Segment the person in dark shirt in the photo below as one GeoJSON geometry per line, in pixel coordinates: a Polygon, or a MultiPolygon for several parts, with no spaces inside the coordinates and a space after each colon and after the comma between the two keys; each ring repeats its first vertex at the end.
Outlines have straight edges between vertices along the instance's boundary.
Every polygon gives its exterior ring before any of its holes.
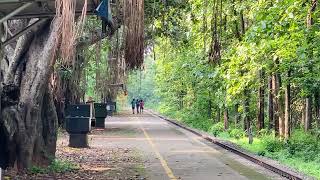
{"type": "Polygon", "coordinates": [[[139,114],[140,110],[139,107],[140,109],[140,102],[137,98],[136,103],[137,114],[139,114]]]}
{"type": "Polygon", "coordinates": [[[131,102],[132,110],[133,114],[135,114],[135,110],[136,100],[134,98],[131,102]]]}

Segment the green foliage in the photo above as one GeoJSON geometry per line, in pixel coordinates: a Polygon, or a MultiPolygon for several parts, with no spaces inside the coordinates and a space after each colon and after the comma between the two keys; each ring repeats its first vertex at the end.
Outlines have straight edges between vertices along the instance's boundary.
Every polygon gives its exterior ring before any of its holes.
{"type": "Polygon", "coordinates": [[[57,160],[57,159],[53,161],[52,162],[47,168],[44,168],[35,166],[31,167],[29,171],[34,174],[38,174],[53,173],[63,173],[72,171],[78,169],[76,165],[71,163],[67,161],[57,160]]]}
{"type": "Polygon", "coordinates": [[[197,0],[187,1],[175,1],[171,0],[164,3],[147,0],[146,5],[146,11],[149,15],[146,21],[151,25],[147,27],[147,35],[154,38],[147,44],[152,44],[156,60],[151,68],[152,72],[142,82],[141,90],[136,90],[139,77],[132,72],[129,79],[130,88],[133,95],[147,98],[160,112],[182,121],[195,128],[201,129],[221,138],[228,139],[257,154],[273,158],[320,178],[319,165],[315,165],[319,161],[319,128],[313,123],[313,134],[295,130],[290,139],[286,142],[274,137],[272,130],[263,129],[257,132],[253,126],[255,137],[252,145],[248,143],[248,138],[239,125],[243,125],[243,117],[247,116],[251,121],[252,125],[256,124],[258,92],[258,87],[264,85],[266,94],[267,90],[268,78],[273,74],[277,74],[281,79],[280,93],[276,95],[283,102],[284,87],[290,83],[291,87],[292,117],[292,122],[297,122],[296,127],[300,126],[301,111],[305,97],[318,91],[320,84],[320,32],[319,19],[320,15],[319,6],[312,14],[314,25],[307,27],[306,20],[311,5],[309,1],[295,1],[291,0],[277,1],[249,0],[241,1],[222,1],[222,21],[218,18],[217,28],[219,32],[217,35],[221,44],[221,61],[213,63],[208,63],[208,55],[211,50],[215,32],[211,32],[210,22],[214,22],[215,17],[212,9],[214,0],[204,1],[197,0]],[[228,108],[230,129],[224,132],[224,124],[220,122],[223,118],[223,110],[228,108]],[[258,75],[263,68],[266,75],[263,85],[258,75]],[[244,102],[247,98],[249,102],[249,112],[244,112],[244,102]],[[239,14],[243,14],[245,30],[241,30],[241,18],[239,14]],[[242,122],[235,124],[235,115],[239,116],[242,122]],[[152,79],[152,85],[148,85],[148,78],[152,79]],[[287,72],[291,72],[290,77],[287,72]],[[145,93],[143,89],[148,89],[145,93]]]}
{"type": "Polygon", "coordinates": [[[261,129],[258,133],[259,136],[264,137],[270,134],[271,133],[267,130],[269,129],[261,129]]]}
{"type": "Polygon", "coordinates": [[[49,171],[52,172],[60,173],[72,171],[77,169],[77,166],[76,165],[71,163],[67,161],[58,160],[54,160],[50,165],[48,168],[49,171]]]}
{"type": "Polygon", "coordinates": [[[246,136],[245,132],[241,129],[231,129],[230,133],[230,137],[237,139],[238,139],[242,138],[246,136]]]}
{"type": "Polygon", "coordinates": [[[220,133],[224,132],[224,124],[221,122],[219,122],[215,124],[211,127],[209,132],[213,134],[214,136],[218,136],[220,133]]]}
{"type": "Polygon", "coordinates": [[[145,69],[132,71],[130,72],[127,84],[128,88],[128,101],[130,101],[134,98],[137,99],[143,99],[145,102],[145,106],[148,108],[155,107],[159,104],[159,100],[155,92],[155,84],[154,80],[155,76],[155,63],[151,56],[147,56],[145,60],[144,68],[145,69]]]}
{"type": "Polygon", "coordinates": [[[40,167],[35,166],[31,167],[31,169],[29,171],[34,174],[43,174],[47,172],[46,169],[40,167]]]}
{"type": "Polygon", "coordinates": [[[271,152],[271,153],[278,152],[283,149],[284,145],[282,141],[277,138],[272,137],[268,136],[266,137],[264,137],[263,142],[265,143],[265,147],[266,151],[271,152]]]}
{"type": "Polygon", "coordinates": [[[302,131],[296,131],[287,143],[286,148],[291,157],[292,156],[298,157],[302,159],[307,162],[313,161],[314,160],[318,160],[320,163],[320,144],[317,138],[310,134],[311,133],[306,133],[302,131]]]}
{"type": "Polygon", "coordinates": [[[231,141],[238,144],[244,148],[250,151],[262,156],[266,156],[277,160],[285,164],[295,168],[303,172],[316,177],[320,179],[320,174],[319,170],[320,166],[320,156],[319,143],[316,138],[312,135],[299,130],[296,130],[292,135],[292,137],[286,142],[280,140],[276,138],[271,134],[264,135],[259,138],[255,138],[253,144],[249,145],[247,138],[235,139],[231,139],[231,141]]]}

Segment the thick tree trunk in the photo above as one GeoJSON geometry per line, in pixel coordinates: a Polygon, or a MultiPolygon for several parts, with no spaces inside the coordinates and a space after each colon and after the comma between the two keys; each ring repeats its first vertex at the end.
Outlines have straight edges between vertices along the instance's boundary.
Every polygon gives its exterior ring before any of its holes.
{"type": "Polygon", "coordinates": [[[315,115],[317,123],[317,127],[320,128],[320,103],[319,99],[320,99],[319,91],[317,90],[314,95],[315,111],[315,115]]]}
{"type": "MultiPolygon", "coordinates": [[[[241,26],[241,30],[242,36],[245,35],[245,30],[246,32],[245,26],[244,13],[242,9],[240,13],[241,26]]],[[[240,3],[242,3],[242,0],[240,0],[240,3]]]]}
{"type": "Polygon", "coordinates": [[[308,131],[310,128],[311,130],[312,116],[312,99],[311,97],[307,97],[305,101],[306,105],[305,108],[306,106],[305,113],[304,129],[306,131],[308,131]]]}
{"type": "Polygon", "coordinates": [[[250,103],[249,105],[250,97],[249,90],[246,88],[244,91],[244,99],[245,97],[244,104],[244,130],[248,132],[249,132],[251,122],[250,124],[250,108],[249,110],[250,106],[249,108],[250,103]]]}
{"type": "Polygon", "coordinates": [[[240,116],[239,109],[239,105],[240,104],[236,103],[235,108],[235,120],[236,126],[239,126],[241,117],[240,116]]]}
{"type": "Polygon", "coordinates": [[[224,115],[224,130],[227,130],[229,127],[229,121],[228,110],[225,106],[224,115]]]}
{"type": "Polygon", "coordinates": [[[54,103],[52,94],[52,90],[48,89],[50,90],[46,90],[46,92],[44,96],[41,114],[41,118],[37,128],[39,132],[43,133],[37,137],[33,154],[33,165],[37,165],[40,166],[45,165],[49,165],[50,161],[55,157],[57,135],[58,119],[54,103]]]}
{"type": "MultiPolygon", "coordinates": [[[[50,159],[54,156],[55,150],[57,117],[52,98],[51,93],[48,89],[48,81],[53,68],[58,41],[60,35],[58,18],[52,24],[50,30],[50,23],[45,24],[37,33],[28,44],[24,43],[26,47],[20,47],[26,51],[25,56],[25,64],[20,64],[25,66],[24,70],[20,87],[20,95],[18,105],[13,105],[6,107],[2,110],[2,122],[6,135],[9,159],[8,165],[16,164],[19,169],[30,168],[33,164],[38,165],[47,165],[50,159]]],[[[15,74],[17,73],[8,72],[9,73],[15,74]]]]}
{"type": "Polygon", "coordinates": [[[272,85],[273,84],[272,81],[272,77],[270,77],[269,80],[269,90],[268,88],[269,92],[268,103],[269,107],[268,109],[269,119],[269,125],[268,127],[270,131],[274,126],[274,115],[273,100],[272,85]]]}
{"type": "MultiPolygon", "coordinates": [[[[234,33],[236,37],[237,37],[240,42],[242,38],[241,39],[241,35],[240,33],[238,21],[236,19],[238,18],[234,18],[235,20],[233,21],[234,23],[233,22],[234,26],[234,33]]],[[[233,3],[232,8],[233,16],[236,17],[238,16],[238,14],[235,7],[236,3],[235,0],[233,0],[232,5],[233,3]]]]}
{"type": "Polygon", "coordinates": [[[217,107],[216,121],[216,122],[220,122],[221,116],[221,112],[219,107],[217,107]]]}
{"type": "MultiPolygon", "coordinates": [[[[289,138],[290,134],[290,128],[291,122],[290,118],[291,114],[290,106],[291,104],[290,87],[290,82],[288,82],[287,86],[286,84],[285,93],[285,123],[284,123],[285,125],[284,136],[286,140],[289,138]]],[[[288,78],[290,78],[290,71],[288,71],[288,78]]]]}
{"type": "Polygon", "coordinates": [[[273,118],[274,116],[274,125],[275,135],[278,136],[279,136],[279,105],[280,107],[279,102],[277,97],[279,89],[277,88],[279,87],[277,81],[278,83],[277,76],[278,75],[274,74],[272,76],[272,93],[274,98],[273,99],[273,107],[274,113],[275,111],[273,118]]]}
{"type": "Polygon", "coordinates": [[[306,116],[305,118],[306,112],[306,107],[305,98],[304,100],[303,98],[302,103],[301,118],[300,125],[303,126],[304,129],[305,122],[306,116]]]}
{"type": "Polygon", "coordinates": [[[259,73],[260,79],[260,84],[258,98],[259,96],[258,105],[258,113],[257,117],[258,121],[257,122],[257,126],[258,130],[264,129],[265,128],[264,117],[264,103],[265,99],[264,94],[265,94],[264,89],[264,71],[262,70],[261,69],[259,73]]]}
{"type": "MultiPolygon", "coordinates": [[[[8,162],[7,163],[7,158],[6,153],[7,155],[6,148],[0,148],[0,168],[5,168],[5,167],[8,162]]],[[[3,129],[1,124],[2,120],[0,118],[0,147],[5,147],[7,143],[7,141],[5,137],[5,133],[3,129]]],[[[0,47],[3,47],[2,46],[2,38],[4,30],[2,24],[0,24],[0,47]]],[[[1,67],[1,61],[3,57],[3,52],[2,48],[0,48],[0,67],[1,67]]],[[[2,89],[2,83],[0,85],[0,101],[1,103],[2,89]]],[[[2,73],[1,68],[0,69],[0,81],[2,82],[2,73]]],[[[0,113],[2,107],[0,102],[0,113]]],[[[1,14],[0,17],[1,19],[1,14]]]]}
{"type": "MultiPolygon", "coordinates": [[[[6,158],[5,154],[6,154],[5,148],[0,148],[0,168],[4,168],[5,164],[7,164],[6,158]]],[[[4,132],[3,131],[1,123],[2,121],[0,116],[0,147],[5,147],[6,143],[7,144],[4,132]]],[[[4,31],[3,26],[0,22],[0,47],[3,47],[2,46],[2,39],[3,33],[4,31]]],[[[2,87],[2,83],[0,83],[0,113],[1,111],[1,105],[2,87]]],[[[1,59],[2,61],[3,52],[2,48],[0,48],[0,67],[1,67],[1,59]]],[[[0,69],[0,82],[2,82],[2,72],[1,68],[0,69]]],[[[0,14],[0,18],[2,17],[0,14]]]]}
{"type": "MultiPolygon", "coordinates": [[[[305,116],[304,127],[305,131],[308,131],[310,128],[311,130],[312,116],[312,97],[310,94],[306,99],[306,105],[305,116]]],[[[307,16],[307,28],[310,29],[311,29],[314,23],[313,13],[316,11],[317,5],[317,0],[311,0],[311,5],[308,11],[307,16]]],[[[313,52],[309,52],[309,58],[312,59],[313,57],[313,52]]],[[[312,70],[312,66],[309,66],[308,69],[311,70],[312,70]]]]}
{"type": "Polygon", "coordinates": [[[278,94],[278,98],[277,99],[279,107],[278,106],[279,114],[279,133],[281,138],[283,138],[285,133],[284,134],[285,130],[285,112],[284,114],[285,109],[284,94],[280,89],[282,86],[281,77],[279,73],[277,75],[278,94]]]}

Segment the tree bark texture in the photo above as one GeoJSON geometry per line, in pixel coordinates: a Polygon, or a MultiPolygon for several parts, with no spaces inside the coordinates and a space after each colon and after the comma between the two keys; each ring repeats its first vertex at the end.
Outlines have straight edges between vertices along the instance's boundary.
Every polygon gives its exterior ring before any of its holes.
{"type": "Polygon", "coordinates": [[[314,93],[314,102],[315,106],[314,104],[315,110],[315,115],[318,129],[319,127],[320,129],[320,100],[319,102],[320,98],[319,90],[315,90],[317,91],[314,93]]]}
{"type": "Polygon", "coordinates": [[[249,101],[250,103],[250,97],[249,90],[246,88],[244,91],[244,99],[245,97],[244,104],[244,130],[248,132],[249,132],[250,126],[250,106],[249,101]]]}
{"type": "Polygon", "coordinates": [[[228,130],[229,126],[229,119],[228,110],[225,106],[224,115],[224,130],[228,130]]]}
{"type": "Polygon", "coordinates": [[[277,100],[278,98],[278,102],[279,108],[278,106],[279,114],[279,133],[281,138],[283,138],[285,133],[285,103],[284,94],[281,90],[282,85],[281,76],[279,72],[277,75],[278,93],[277,100]]]}
{"type": "MultiPolygon", "coordinates": [[[[311,129],[312,117],[312,95],[310,95],[305,99],[306,103],[305,116],[304,127],[305,131],[309,131],[307,130],[311,129]]],[[[308,29],[311,29],[314,23],[313,14],[316,10],[317,6],[317,0],[311,0],[311,4],[307,14],[307,20],[306,18],[307,24],[308,25],[306,25],[308,29]]],[[[309,52],[309,58],[312,59],[313,57],[313,52],[309,52]]],[[[307,68],[310,70],[313,68],[310,66],[307,68]]]]}
{"type": "Polygon", "coordinates": [[[239,112],[239,105],[237,102],[235,105],[235,120],[236,126],[239,126],[241,118],[241,116],[239,112]]]}
{"type": "Polygon", "coordinates": [[[216,114],[217,112],[216,117],[216,122],[220,122],[221,116],[220,112],[221,113],[219,106],[218,108],[217,106],[217,110],[216,114]]]}
{"type": "Polygon", "coordinates": [[[274,124],[273,122],[274,126],[275,134],[277,136],[281,135],[279,133],[279,105],[280,107],[279,103],[277,95],[278,95],[279,89],[278,83],[277,76],[278,75],[274,74],[272,76],[272,89],[273,101],[274,119],[274,124]]]}
{"type": "Polygon", "coordinates": [[[311,129],[312,117],[312,99],[310,96],[306,98],[305,107],[305,117],[304,126],[304,130],[307,131],[310,129],[311,129]]]}
{"type": "Polygon", "coordinates": [[[272,86],[272,77],[270,77],[269,80],[269,90],[268,88],[269,92],[268,102],[269,108],[268,106],[269,121],[269,125],[268,129],[271,130],[269,129],[273,129],[274,125],[274,115],[273,100],[274,99],[273,96],[272,89],[273,91],[272,86]]]}
{"type": "Polygon", "coordinates": [[[305,119],[306,111],[306,102],[304,98],[302,101],[301,119],[301,123],[300,121],[301,127],[302,125],[304,129],[305,121],[306,117],[305,119]]]}
{"type": "MultiPolygon", "coordinates": [[[[6,148],[0,148],[0,168],[4,168],[8,162],[7,161],[7,156],[6,158],[7,151],[6,153],[6,148]]],[[[5,137],[5,133],[3,129],[2,127],[1,129],[1,124],[2,120],[0,118],[0,147],[5,147],[5,146],[7,143],[7,141],[5,137]]],[[[4,32],[3,26],[4,25],[0,24],[0,48],[2,45],[2,39],[4,32]]],[[[1,47],[0,50],[0,68],[1,66],[1,61],[3,58],[3,51],[1,47]]],[[[2,93],[2,83],[0,85],[0,101],[1,103],[2,98],[1,99],[2,93]]],[[[2,82],[2,73],[3,75],[1,68],[0,70],[0,81],[2,82]]],[[[0,113],[2,108],[1,104],[0,102],[0,113]]]]}
{"type": "MultiPolygon", "coordinates": [[[[49,78],[53,69],[60,31],[59,19],[57,18],[50,26],[50,21],[44,24],[28,38],[29,34],[20,37],[15,46],[11,48],[16,55],[12,56],[7,56],[13,53],[8,52],[5,58],[10,59],[8,71],[5,76],[5,86],[16,85],[18,90],[17,104],[9,104],[2,101],[1,103],[5,105],[2,111],[2,118],[0,122],[0,127],[5,135],[5,148],[7,159],[5,166],[17,166],[18,170],[32,167],[32,165],[48,165],[50,159],[52,159],[55,155],[57,132],[57,117],[52,95],[52,89],[48,86],[49,82],[49,78]],[[22,80],[13,82],[18,75],[22,80]],[[10,68],[10,66],[17,66],[17,68],[10,68]],[[19,69],[23,72],[16,73],[19,69]]],[[[10,47],[5,48],[10,50],[10,47]]]]}
{"type": "MultiPolygon", "coordinates": [[[[289,138],[290,134],[291,120],[290,121],[291,113],[290,107],[291,103],[290,86],[290,82],[288,82],[287,86],[286,84],[285,93],[285,119],[284,124],[285,128],[284,132],[284,136],[286,140],[289,138]]],[[[290,78],[290,71],[288,71],[288,78],[290,78]]]]}
{"type": "Polygon", "coordinates": [[[257,125],[258,130],[264,129],[265,128],[264,117],[264,105],[265,99],[264,94],[265,96],[264,85],[264,74],[265,74],[263,70],[260,70],[259,74],[260,78],[260,84],[258,96],[259,97],[258,102],[258,113],[257,120],[258,118],[257,125]]]}

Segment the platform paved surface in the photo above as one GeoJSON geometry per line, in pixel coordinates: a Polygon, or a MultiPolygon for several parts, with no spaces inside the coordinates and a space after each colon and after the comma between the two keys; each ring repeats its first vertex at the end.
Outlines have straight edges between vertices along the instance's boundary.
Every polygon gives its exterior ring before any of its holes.
{"type": "Polygon", "coordinates": [[[215,179],[237,180],[244,179],[282,179],[282,178],[260,167],[211,143],[205,141],[193,134],[146,112],[144,114],[132,115],[128,111],[114,117],[108,117],[106,121],[106,128],[103,135],[91,135],[95,140],[91,142],[95,146],[102,144],[109,147],[116,147],[136,149],[142,156],[147,179],[157,180],[176,179],[204,180],[215,179]]]}

